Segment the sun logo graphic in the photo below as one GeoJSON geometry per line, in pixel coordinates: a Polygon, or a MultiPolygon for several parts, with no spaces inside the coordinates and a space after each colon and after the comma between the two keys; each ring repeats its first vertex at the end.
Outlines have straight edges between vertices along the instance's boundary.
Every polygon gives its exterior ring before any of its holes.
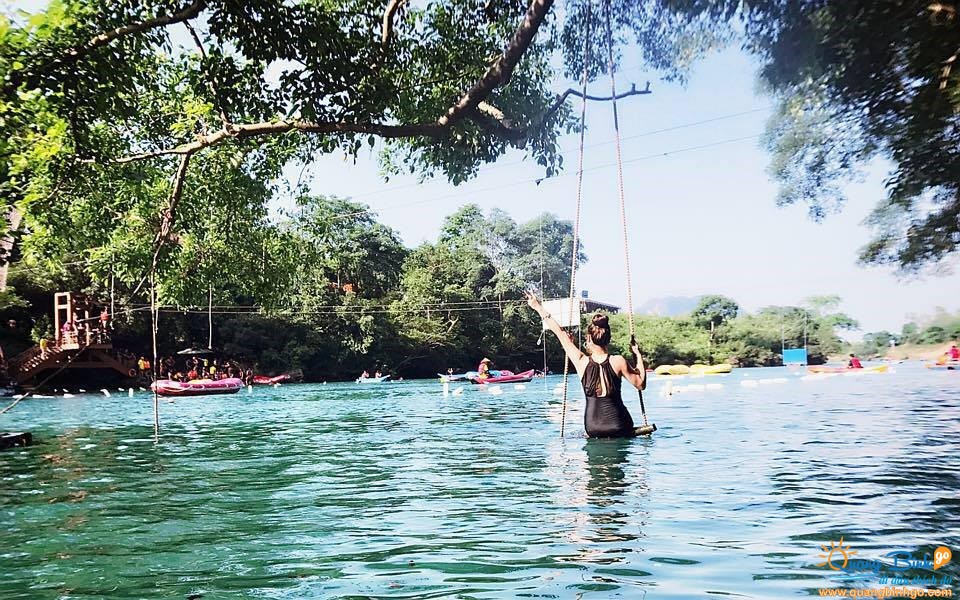
{"type": "Polygon", "coordinates": [[[850,556],[858,553],[854,550],[851,550],[849,544],[844,547],[843,540],[843,536],[838,543],[831,541],[829,546],[825,545],[820,545],[825,554],[818,554],[825,561],[815,566],[827,566],[833,570],[841,570],[847,567],[850,556]],[[835,563],[840,561],[842,556],[842,563],[838,567],[835,563]]]}

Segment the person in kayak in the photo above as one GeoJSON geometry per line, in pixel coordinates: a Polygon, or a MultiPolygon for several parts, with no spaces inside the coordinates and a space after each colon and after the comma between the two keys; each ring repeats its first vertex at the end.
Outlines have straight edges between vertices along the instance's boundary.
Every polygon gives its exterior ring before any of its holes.
{"type": "Polygon", "coordinates": [[[486,379],[491,376],[490,371],[490,365],[492,361],[488,358],[484,358],[478,366],[477,370],[478,374],[477,379],[486,379]]]}
{"type": "Polygon", "coordinates": [[[622,401],[621,392],[622,377],[639,390],[645,389],[645,367],[638,347],[634,342],[630,348],[637,360],[637,366],[631,366],[623,356],[610,354],[606,351],[612,337],[607,316],[599,313],[594,315],[587,330],[586,347],[589,355],[582,352],[563,329],[546,311],[533,293],[526,293],[528,305],[538,313],[563,346],[567,356],[573,363],[581,380],[586,398],[586,409],[584,415],[584,425],[588,437],[634,437],[636,433],[632,417],[622,401]]]}
{"type": "Polygon", "coordinates": [[[863,367],[858,357],[855,356],[855,354],[851,353],[847,368],[852,369],[862,369],[863,367]]]}

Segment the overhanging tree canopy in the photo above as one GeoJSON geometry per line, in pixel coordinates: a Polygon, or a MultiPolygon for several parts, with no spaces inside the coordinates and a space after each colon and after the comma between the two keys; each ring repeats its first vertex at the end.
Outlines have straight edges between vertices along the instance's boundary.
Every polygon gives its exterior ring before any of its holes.
{"type": "Polygon", "coordinates": [[[888,196],[870,220],[880,233],[862,258],[915,269],[954,252],[960,242],[960,167],[956,155],[956,60],[960,29],[955,7],[947,3],[816,1],[653,0],[609,3],[568,0],[558,13],[552,0],[501,0],[410,3],[404,0],[144,0],[137,2],[51,0],[44,13],[0,19],[0,194],[23,211],[28,257],[83,257],[92,276],[103,278],[108,268],[131,285],[142,279],[143,265],[159,261],[161,282],[195,266],[197,258],[233,244],[219,229],[204,226],[203,211],[217,215],[235,242],[264,224],[266,200],[286,191],[279,181],[283,165],[333,151],[353,156],[380,137],[385,172],[443,173],[456,184],[516,146],[551,173],[561,165],[556,139],[571,124],[564,100],[549,91],[558,66],[553,56],[562,51],[562,70],[570,77],[580,76],[585,38],[592,45],[587,72],[594,78],[604,69],[599,20],[610,14],[618,48],[635,41],[645,63],[671,77],[683,77],[684,67],[708,50],[737,37],[764,61],[762,77],[783,104],[768,137],[785,202],[807,201],[819,217],[841,198],[838,183],[866,160],[880,155],[894,162],[888,196]]]}

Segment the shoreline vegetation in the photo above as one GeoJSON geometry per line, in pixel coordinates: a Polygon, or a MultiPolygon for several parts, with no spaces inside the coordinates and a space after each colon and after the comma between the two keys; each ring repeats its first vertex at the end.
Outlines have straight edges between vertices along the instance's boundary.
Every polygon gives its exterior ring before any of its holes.
{"type": "MultiPolygon", "coordinates": [[[[493,358],[495,366],[519,371],[544,368],[539,318],[523,304],[522,291],[533,288],[544,298],[568,296],[572,243],[572,224],[547,213],[520,224],[503,212],[468,205],[446,217],[436,241],[405,249],[395,231],[378,221],[365,205],[337,198],[303,197],[297,210],[276,223],[262,221],[259,239],[283,243],[273,262],[211,278],[203,277],[194,284],[162,288],[158,343],[160,357],[206,342],[211,318],[214,348],[223,356],[266,375],[302,370],[306,382],[353,380],[364,370],[408,378],[432,377],[438,372],[473,369],[483,355],[493,358]],[[270,297],[257,297],[257,280],[271,281],[270,297]]],[[[851,348],[838,333],[857,329],[856,319],[837,311],[841,299],[835,296],[811,297],[801,306],[772,306],[746,314],[732,298],[707,294],[689,314],[677,316],[636,316],[637,339],[649,365],[727,362],[739,367],[781,365],[781,347],[807,347],[811,365],[854,350],[866,358],[881,356],[891,340],[913,344],[901,350],[911,358],[936,351],[934,346],[960,336],[960,314],[938,313],[926,324],[907,323],[900,334],[873,332],[851,348]]],[[[8,357],[52,334],[51,312],[54,291],[75,290],[102,301],[110,297],[110,277],[103,277],[103,265],[67,259],[41,261],[17,255],[11,265],[10,280],[14,289],[2,297],[3,346],[8,357]]],[[[119,303],[114,316],[114,344],[138,355],[149,355],[149,317],[142,304],[119,303]]],[[[627,318],[624,313],[611,315],[612,351],[623,352],[628,348],[627,318]]],[[[547,341],[547,369],[563,371],[560,347],[547,341]]]]}

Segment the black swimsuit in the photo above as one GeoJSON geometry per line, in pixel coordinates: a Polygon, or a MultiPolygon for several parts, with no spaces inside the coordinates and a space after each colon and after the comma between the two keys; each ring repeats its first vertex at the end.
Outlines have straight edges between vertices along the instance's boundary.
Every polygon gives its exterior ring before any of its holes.
{"type": "Polygon", "coordinates": [[[586,397],[586,405],[584,424],[588,437],[632,437],[636,435],[632,418],[621,398],[621,379],[610,366],[608,357],[600,364],[590,358],[583,374],[582,384],[586,397]]]}

